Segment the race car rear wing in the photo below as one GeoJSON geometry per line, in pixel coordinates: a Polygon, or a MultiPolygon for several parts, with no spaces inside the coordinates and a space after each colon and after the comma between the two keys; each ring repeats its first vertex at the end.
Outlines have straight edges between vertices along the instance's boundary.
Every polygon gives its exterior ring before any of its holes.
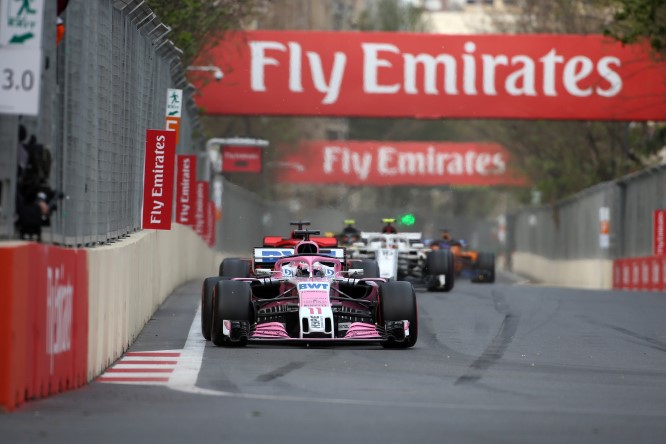
{"type": "MultiPolygon", "coordinates": [[[[279,259],[290,256],[294,254],[294,248],[275,248],[265,247],[263,248],[255,248],[253,256],[256,268],[264,266],[271,266],[279,259]]],[[[321,248],[318,254],[322,256],[328,256],[345,261],[345,248],[331,248],[327,249],[321,248]]]]}
{"type": "Polygon", "coordinates": [[[395,234],[389,234],[378,232],[361,232],[361,238],[365,240],[371,237],[377,237],[386,235],[389,236],[401,237],[406,238],[412,243],[419,241],[421,241],[422,237],[422,232],[403,232],[395,234]]]}

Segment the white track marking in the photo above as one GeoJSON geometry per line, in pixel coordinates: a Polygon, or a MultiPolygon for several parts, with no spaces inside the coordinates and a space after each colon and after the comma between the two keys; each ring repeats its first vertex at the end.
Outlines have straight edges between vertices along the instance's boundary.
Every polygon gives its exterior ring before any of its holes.
{"type": "Polygon", "coordinates": [[[96,381],[101,383],[122,384],[149,385],[166,385],[177,364],[181,351],[179,350],[159,350],[154,351],[128,352],[104,372],[96,381]]]}
{"type": "Polygon", "coordinates": [[[199,304],[188,334],[187,340],[179,358],[177,365],[169,380],[168,387],[175,390],[190,392],[195,389],[198,376],[201,368],[206,342],[201,333],[201,304],[199,304]]]}

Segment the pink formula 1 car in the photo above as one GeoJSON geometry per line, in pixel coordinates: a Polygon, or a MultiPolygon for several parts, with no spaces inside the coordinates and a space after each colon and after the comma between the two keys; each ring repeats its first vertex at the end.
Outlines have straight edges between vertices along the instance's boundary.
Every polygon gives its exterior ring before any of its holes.
{"type": "Polygon", "coordinates": [[[245,345],[249,343],[322,343],[343,344],[376,343],[389,348],[407,348],[416,344],[418,333],[417,304],[413,288],[410,282],[389,282],[380,278],[362,278],[363,269],[346,269],[343,259],[320,253],[317,244],[309,240],[309,234],[319,233],[313,230],[304,230],[305,239],[295,246],[294,254],[277,259],[272,268],[257,268],[251,271],[251,277],[207,278],[202,294],[202,330],[204,337],[219,346],[245,345]]]}

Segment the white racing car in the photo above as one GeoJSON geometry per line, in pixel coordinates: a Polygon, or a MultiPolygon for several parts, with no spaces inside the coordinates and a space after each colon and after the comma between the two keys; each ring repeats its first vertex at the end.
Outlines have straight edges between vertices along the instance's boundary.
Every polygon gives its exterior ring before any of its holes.
{"type": "Polygon", "coordinates": [[[391,234],[376,232],[361,232],[362,241],[354,243],[347,251],[351,259],[371,259],[377,262],[379,269],[379,277],[387,279],[404,280],[408,277],[422,279],[429,291],[450,291],[454,285],[454,259],[450,250],[431,250],[422,243],[422,234],[418,232],[391,234]]]}

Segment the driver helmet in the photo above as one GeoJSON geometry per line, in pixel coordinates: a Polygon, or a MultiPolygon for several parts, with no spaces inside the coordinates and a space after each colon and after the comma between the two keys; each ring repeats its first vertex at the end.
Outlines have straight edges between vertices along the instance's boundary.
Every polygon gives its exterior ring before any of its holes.
{"type": "Polygon", "coordinates": [[[443,229],[442,232],[441,239],[447,241],[451,241],[452,239],[452,237],[448,229],[443,229]]]}
{"type": "Polygon", "coordinates": [[[298,277],[309,277],[310,275],[310,271],[307,263],[302,263],[297,266],[296,275],[298,277]]]}
{"type": "Polygon", "coordinates": [[[323,265],[319,262],[315,262],[314,264],[313,262],[313,277],[325,277],[326,273],[323,265]]]}

